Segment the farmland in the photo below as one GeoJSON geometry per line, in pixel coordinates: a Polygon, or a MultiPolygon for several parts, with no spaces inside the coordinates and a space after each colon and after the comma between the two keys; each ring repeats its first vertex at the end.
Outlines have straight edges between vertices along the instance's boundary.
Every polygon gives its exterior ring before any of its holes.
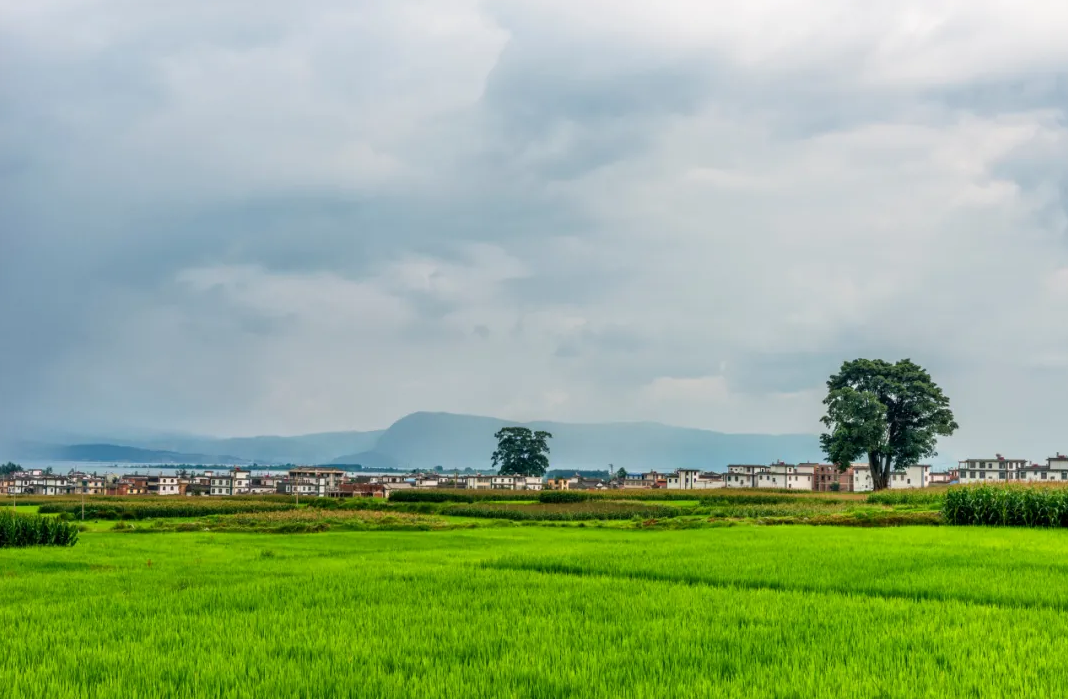
{"type": "MultiPolygon", "coordinates": [[[[1068,532],[1057,530],[927,527],[883,528],[733,526],[689,531],[518,525],[424,531],[334,531],[300,536],[211,532],[129,534],[87,530],[74,548],[0,550],[0,622],[6,630],[5,653],[0,654],[0,686],[12,697],[263,696],[767,697],[1058,696],[1068,691],[1068,672],[1058,658],[1068,649],[1068,532]]],[[[402,517],[391,512],[252,513],[230,517],[402,517]]]]}

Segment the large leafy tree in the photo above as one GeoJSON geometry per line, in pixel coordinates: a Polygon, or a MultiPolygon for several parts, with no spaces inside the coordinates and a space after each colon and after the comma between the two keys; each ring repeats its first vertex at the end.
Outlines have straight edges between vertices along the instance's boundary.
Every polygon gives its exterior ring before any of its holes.
{"type": "Polygon", "coordinates": [[[857,359],[843,364],[839,372],[828,379],[828,394],[824,401],[827,414],[821,419],[829,431],[820,437],[822,448],[832,462],[844,471],[855,460],[867,455],[875,490],[888,487],[891,471],[901,470],[937,453],[936,446],[938,437],[951,435],[958,427],[949,405],[949,399],[933,381],[928,372],[907,358],[892,364],[882,360],[857,359]]]}
{"type": "Polygon", "coordinates": [[[546,440],[552,439],[552,434],[545,431],[534,432],[524,427],[504,427],[495,434],[498,445],[492,456],[493,467],[499,467],[500,475],[543,476],[549,465],[548,454],[550,450],[546,440]]]}

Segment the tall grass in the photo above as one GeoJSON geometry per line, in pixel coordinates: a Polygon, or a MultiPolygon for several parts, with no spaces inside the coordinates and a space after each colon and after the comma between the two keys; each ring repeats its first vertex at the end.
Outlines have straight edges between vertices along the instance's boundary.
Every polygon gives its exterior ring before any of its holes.
{"type": "Polygon", "coordinates": [[[38,546],[73,546],[78,540],[78,529],[76,525],[62,521],[56,518],[37,515],[16,514],[5,510],[0,510],[0,548],[8,548],[38,546]]]}
{"type": "Polygon", "coordinates": [[[886,490],[869,493],[866,501],[873,504],[894,505],[939,506],[943,503],[946,493],[946,489],[908,489],[906,490],[886,490]]]}
{"type": "Polygon", "coordinates": [[[982,484],[973,486],[963,486],[951,488],[946,492],[942,512],[946,521],[952,524],[969,525],[1041,527],[1068,527],[1068,489],[1011,484],[998,486],[982,484]]]}

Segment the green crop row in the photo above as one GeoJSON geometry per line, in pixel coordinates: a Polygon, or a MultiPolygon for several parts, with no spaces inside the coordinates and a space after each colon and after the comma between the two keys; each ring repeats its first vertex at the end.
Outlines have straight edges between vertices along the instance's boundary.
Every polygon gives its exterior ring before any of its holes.
{"type": "Polygon", "coordinates": [[[867,497],[867,501],[872,504],[895,505],[940,505],[944,502],[946,490],[908,489],[910,490],[886,490],[870,493],[867,497]]]}
{"type": "Polygon", "coordinates": [[[1017,485],[992,486],[982,485],[951,488],[946,492],[942,512],[947,523],[962,525],[1019,526],[1032,527],[1068,527],[1068,489],[1017,485]]]}
{"type": "Polygon", "coordinates": [[[777,490],[736,490],[730,489],[694,490],[638,489],[511,491],[507,490],[440,489],[413,489],[397,491],[390,495],[390,502],[406,502],[441,503],[450,502],[469,503],[503,501],[536,501],[544,503],[569,503],[591,501],[695,501],[717,504],[741,503],[754,504],[778,504],[798,501],[832,503],[848,502],[857,500],[857,496],[805,491],[777,490]]]}
{"type": "Polygon", "coordinates": [[[18,514],[3,510],[0,514],[0,548],[7,548],[37,546],[73,546],[78,538],[78,530],[76,525],[61,521],[55,518],[32,515],[18,514]]]}
{"type": "Polygon", "coordinates": [[[683,513],[679,509],[661,505],[646,505],[637,503],[615,502],[584,502],[586,503],[492,504],[454,505],[442,510],[442,514],[453,516],[504,519],[515,521],[578,521],[601,520],[623,520],[638,517],[642,519],[658,519],[676,517],[683,513]]]}
{"type": "MultiPolygon", "coordinates": [[[[132,497],[119,501],[103,502],[87,501],[84,506],[84,518],[93,520],[142,519],[207,516],[212,515],[283,511],[296,508],[292,502],[269,502],[250,500],[184,498],[141,500],[132,497]]],[[[43,503],[39,508],[40,514],[67,514],[81,518],[83,510],[81,503],[74,501],[43,503]]]]}
{"type": "Polygon", "coordinates": [[[393,502],[432,502],[436,503],[455,502],[468,503],[502,501],[537,501],[539,491],[527,490],[467,489],[436,488],[432,489],[409,489],[392,492],[388,498],[393,502]]]}

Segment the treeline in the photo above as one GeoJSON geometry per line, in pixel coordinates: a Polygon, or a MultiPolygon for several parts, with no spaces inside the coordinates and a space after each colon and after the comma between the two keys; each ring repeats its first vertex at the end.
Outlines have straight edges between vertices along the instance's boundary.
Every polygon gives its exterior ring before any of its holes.
{"type": "Polygon", "coordinates": [[[40,546],[73,546],[79,537],[77,525],[54,518],[28,514],[20,514],[2,510],[0,514],[0,548],[40,546]]]}

